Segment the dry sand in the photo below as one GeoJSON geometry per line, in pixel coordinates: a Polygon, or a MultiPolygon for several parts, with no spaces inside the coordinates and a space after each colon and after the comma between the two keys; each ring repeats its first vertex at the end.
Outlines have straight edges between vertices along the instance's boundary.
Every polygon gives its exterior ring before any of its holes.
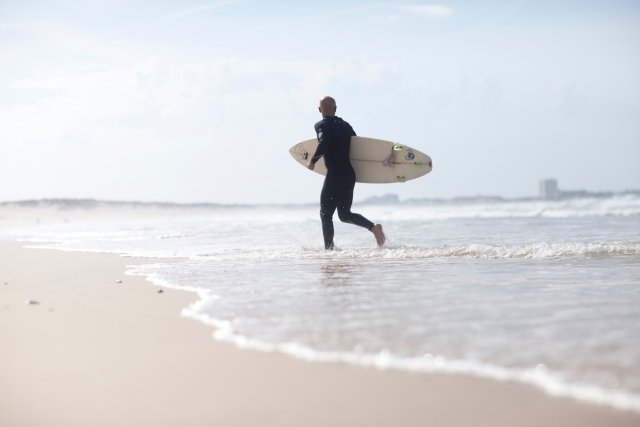
{"type": "Polygon", "coordinates": [[[538,390],[524,385],[457,376],[410,374],[335,364],[310,363],[282,355],[243,350],[212,340],[212,328],[179,316],[180,311],[196,299],[195,294],[168,289],[161,293],[142,278],[124,276],[125,266],[148,261],[111,255],[24,249],[16,242],[0,242],[0,427],[171,426],[494,426],[640,426],[640,414],[580,403],[571,399],[549,397],[538,390]]]}

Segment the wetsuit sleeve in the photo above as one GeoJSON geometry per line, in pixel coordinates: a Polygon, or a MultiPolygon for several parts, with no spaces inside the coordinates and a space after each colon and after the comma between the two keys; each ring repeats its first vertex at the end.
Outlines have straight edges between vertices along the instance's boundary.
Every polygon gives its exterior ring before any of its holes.
{"type": "Polygon", "coordinates": [[[315,152],[315,153],[311,159],[311,163],[315,163],[325,154],[326,150],[327,142],[325,133],[323,130],[323,126],[316,126],[315,128],[317,135],[317,137],[319,144],[315,152]]]}
{"type": "Polygon", "coordinates": [[[354,130],[350,124],[348,124],[348,129],[350,133],[351,136],[357,136],[354,130]]]}

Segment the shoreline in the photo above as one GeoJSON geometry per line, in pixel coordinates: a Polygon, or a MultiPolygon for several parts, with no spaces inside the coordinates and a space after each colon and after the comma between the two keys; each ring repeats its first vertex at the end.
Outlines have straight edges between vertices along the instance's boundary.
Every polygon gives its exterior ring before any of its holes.
{"type": "Polygon", "coordinates": [[[66,425],[168,426],[172,425],[279,426],[427,425],[476,426],[572,426],[639,425],[640,414],[584,403],[568,398],[550,396],[532,386],[456,375],[407,373],[335,363],[309,362],[281,354],[244,350],[212,338],[213,328],[179,314],[198,298],[196,293],[155,286],[141,276],[124,275],[126,266],[154,262],[150,259],[130,258],[107,254],[23,248],[23,244],[0,240],[0,339],[6,351],[0,352],[0,424],[8,427],[66,425]]]}

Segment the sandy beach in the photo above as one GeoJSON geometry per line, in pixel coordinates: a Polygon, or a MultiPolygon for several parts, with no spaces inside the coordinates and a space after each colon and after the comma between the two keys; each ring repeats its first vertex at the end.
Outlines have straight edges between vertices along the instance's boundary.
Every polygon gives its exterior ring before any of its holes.
{"type": "Polygon", "coordinates": [[[126,266],[150,261],[112,255],[25,249],[17,242],[0,242],[0,423],[3,427],[140,426],[542,426],[640,426],[640,414],[581,403],[572,399],[551,397],[533,387],[460,376],[399,373],[337,364],[310,363],[286,356],[239,349],[212,339],[212,328],[181,316],[180,311],[198,298],[194,293],[159,288],[139,277],[124,276],[126,266]]]}

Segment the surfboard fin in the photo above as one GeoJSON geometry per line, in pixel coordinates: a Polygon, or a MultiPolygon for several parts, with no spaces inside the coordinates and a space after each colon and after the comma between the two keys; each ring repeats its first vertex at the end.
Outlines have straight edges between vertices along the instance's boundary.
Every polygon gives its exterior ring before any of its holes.
{"type": "Polygon", "coordinates": [[[395,151],[401,151],[403,148],[403,146],[399,144],[395,144],[392,148],[391,153],[386,159],[382,161],[382,165],[386,167],[392,167],[394,163],[395,157],[395,151]]]}

